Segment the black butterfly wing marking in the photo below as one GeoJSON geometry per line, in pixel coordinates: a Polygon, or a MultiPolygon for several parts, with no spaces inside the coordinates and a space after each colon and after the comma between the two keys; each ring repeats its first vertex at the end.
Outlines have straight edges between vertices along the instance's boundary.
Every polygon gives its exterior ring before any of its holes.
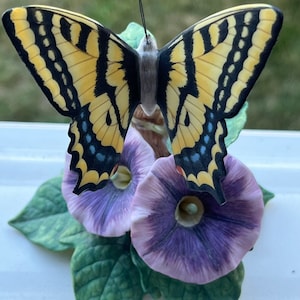
{"type": "Polygon", "coordinates": [[[98,23],[84,16],[65,10],[44,6],[28,6],[7,11],[3,16],[3,21],[5,28],[17,51],[50,102],[61,114],[72,118],[69,133],[71,140],[68,150],[72,155],[71,168],[79,174],[79,180],[73,192],[79,193],[88,188],[94,190],[103,187],[117,164],[122,151],[125,137],[132,115],[139,101],[139,87],[137,74],[138,66],[138,57],[135,51],[110,31],[98,23]]]}
{"type": "Polygon", "coordinates": [[[233,117],[238,113],[251,89],[261,72],[279,33],[282,22],[282,13],[273,7],[268,5],[244,5],[219,12],[197,23],[178,36],[160,51],[158,76],[159,82],[157,98],[166,122],[170,137],[176,164],[192,189],[210,192],[219,203],[226,202],[221,187],[221,182],[226,173],[223,160],[227,152],[224,142],[224,138],[227,134],[225,119],[233,117]]]}

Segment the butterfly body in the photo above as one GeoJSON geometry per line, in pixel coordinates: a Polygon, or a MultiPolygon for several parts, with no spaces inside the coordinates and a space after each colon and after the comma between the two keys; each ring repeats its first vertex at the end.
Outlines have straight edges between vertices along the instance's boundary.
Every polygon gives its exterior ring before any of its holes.
{"type": "Polygon", "coordinates": [[[192,189],[209,192],[221,203],[225,201],[220,184],[225,174],[223,159],[226,154],[224,138],[227,134],[225,119],[236,115],[244,103],[247,96],[262,70],[274,44],[282,24],[282,13],[270,5],[258,4],[240,6],[222,11],[200,21],[184,31],[158,51],[155,39],[147,35],[141,42],[137,50],[133,49],[112,32],[95,21],[76,13],[46,6],[30,6],[11,9],[4,13],[3,22],[6,30],[19,54],[52,105],[62,114],[72,118],[69,133],[71,140],[68,151],[72,154],[71,169],[77,172],[79,176],[74,192],[79,193],[87,189],[94,190],[103,187],[112,174],[122,152],[125,136],[135,109],[140,102],[146,114],[151,115],[158,105],[164,117],[169,134],[176,164],[192,189]]]}
{"type": "Polygon", "coordinates": [[[139,65],[140,87],[141,101],[141,105],[145,113],[149,116],[153,114],[156,108],[157,103],[156,96],[157,91],[158,71],[158,51],[156,42],[154,38],[147,34],[141,41],[137,50],[139,57],[139,65]]]}

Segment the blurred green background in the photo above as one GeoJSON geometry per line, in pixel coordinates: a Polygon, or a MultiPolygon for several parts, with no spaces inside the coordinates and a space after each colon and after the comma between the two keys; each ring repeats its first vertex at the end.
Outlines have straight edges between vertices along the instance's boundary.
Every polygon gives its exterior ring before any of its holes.
{"type": "MultiPolygon", "coordinates": [[[[300,18],[299,0],[269,0],[265,2],[279,7],[284,13],[284,24],[278,41],[262,74],[248,97],[249,105],[247,128],[280,129],[300,129],[300,28],[299,24],[300,18]]],[[[0,120],[25,121],[62,122],[67,120],[57,113],[48,102],[31,76],[19,59],[16,52],[10,43],[1,25],[0,30],[0,120]]],[[[216,0],[143,0],[148,29],[154,34],[160,47],[186,28],[206,16],[222,9],[241,4],[254,3],[258,1],[216,0]]],[[[32,4],[43,4],[56,6],[82,13],[98,21],[116,33],[123,31],[129,22],[134,21],[140,23],[138,0],[56,0],[50,1],[38,0],[1,0],[0,7],[1,13],[10,7],[32,4]]]]}

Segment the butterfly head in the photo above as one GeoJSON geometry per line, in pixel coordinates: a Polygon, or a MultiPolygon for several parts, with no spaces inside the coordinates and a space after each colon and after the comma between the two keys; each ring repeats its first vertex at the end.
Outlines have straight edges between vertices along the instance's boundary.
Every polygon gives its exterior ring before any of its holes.
{"type": "Polygon", "coordinates": [[[153,53],[155,53],[155,57],[157,57],[157,43],[155,38],[148,32],[147,32],[141,40],[137,49],[138,53],[141,55],[145,55],[153,53]]]}

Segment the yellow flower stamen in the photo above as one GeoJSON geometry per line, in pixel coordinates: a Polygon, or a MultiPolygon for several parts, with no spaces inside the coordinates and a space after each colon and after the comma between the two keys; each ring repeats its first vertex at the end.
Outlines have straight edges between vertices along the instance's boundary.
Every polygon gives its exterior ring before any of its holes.
{"type": "Polygon", "coordinates": [[[175,215],[175,217],[178,223],[185,227],[191,227],[199,223],[203,215],[204,211],[204,207],[202,202],[198,197],[194,196],[186,196],[181,199],[176,208],[175,215]]]}
{"type": "Polygon", "coordinates": [[[128,186],[130,184],[131,180],[132,179],[130,170],[126,167],[122,165],[120,165],[117,170],[111,178],[112,181],[115,187],[119,189],[125,190],[128,186]]]}

